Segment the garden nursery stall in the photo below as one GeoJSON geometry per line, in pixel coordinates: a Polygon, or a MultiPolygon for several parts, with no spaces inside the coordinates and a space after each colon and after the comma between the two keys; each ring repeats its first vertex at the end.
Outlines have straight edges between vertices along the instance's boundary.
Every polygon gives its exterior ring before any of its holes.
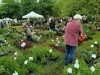
{"type": "Polygon", "coordinates": [[[9,29],[5,27],[6,28],[0,28],[0,65],[1,63],[0,70],[0,75],[96,75],[100,74],[100,42],[99,38],[100,31],[96,29],[95,25],[90,23],[88,24],[83,24],[84,34],[85,32],[87,36],[86,41],[78,45],[75,55],[75,59],[73,64],[69,64],[68,66],[64,66],[64,62],[63,64],[65,51],[65,46],[63,42],[64,35],[63,26],[61,25],[59,25],[60,29],[58,32],[58,29],[54,31],[50,31],[49,28],[48,24],[45,25],[45,27],[41,26],[34,26],[33,31],[34,29],[32,37],[33,41],[33,42],[26,40],[26,37],[24,33],[23,28],[9,28],[9,29]]]}

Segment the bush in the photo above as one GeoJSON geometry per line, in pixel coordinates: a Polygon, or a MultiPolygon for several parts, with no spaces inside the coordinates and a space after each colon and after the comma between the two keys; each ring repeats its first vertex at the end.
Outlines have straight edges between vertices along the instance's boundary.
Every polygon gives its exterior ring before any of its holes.
{"type": "Polygon", "coordinates": [[[95,73],[92,74],[92,71],[91,73],[90,69],[83,59],[79,59],[79,68],[75,68],[74,65],[75,64],[71,64],[67,66],[65,66],[61,74],[61,75],[93,75],[95,73]],[[67,72],[68,68],[72,68],[72,73],[69,73],[67,72]]]}

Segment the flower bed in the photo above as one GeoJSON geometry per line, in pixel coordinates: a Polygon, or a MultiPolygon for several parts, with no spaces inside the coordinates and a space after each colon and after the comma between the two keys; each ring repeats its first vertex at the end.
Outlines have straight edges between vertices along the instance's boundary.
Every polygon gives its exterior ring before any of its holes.
{"type": "Polygon", "coordinates": [[[17,47],[21,49],[29,48],[33,45],[32,44],[30,41],[26,40],[21,40],[17,42],[16,45],[17,47]]]}
{"type": "MultiPolygon", "coordinates": [[[[55,49],[50,49],[49,47],[45,47],[45,48],[41,46],[40,48],[36,48],[36,50],[34,51],[36,59],[37,59],[37,61],[42,63],[43,64],[47,65],[49,63],[53,61],[56,61],[59,57],[59,52],[54,50],[55,49]]],[[[49,64],[49,65],[50,65],[51,64],[49,64]]]]}
{"type": "Polygon", "coordinates": [[[95,71],[95,68],[92,66],[91,67],[88,67],[88,66],[83,59],[79,59],[78,61],[77,60],[74,62],[75,63],[64,67],[64,69],[61,75],[78,75],[79,74],[79,75],[95,75],[95,74],[97,71],[95,71]],[[95,72],[94,72],[95,71],[95,72]]]}

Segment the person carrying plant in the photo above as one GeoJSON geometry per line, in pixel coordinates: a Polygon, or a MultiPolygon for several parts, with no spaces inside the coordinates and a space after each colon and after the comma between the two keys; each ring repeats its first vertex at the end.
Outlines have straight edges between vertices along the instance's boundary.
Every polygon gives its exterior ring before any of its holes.
{"type": "Polygon", "coordinates": [[[71,64],[72,63],[74,59],[74,55],[76,50],[76,48],[78,45],[78,37],[82,32],[83,34],[83,31],[82,26],[80,22],[82,18],[80,14],[76,14],[73,18],[73,20],[68,23],[67,24],[65,28],[64,42],[64,43],[66,47],[66,51],[64,60],[64,64],[67,65],[70,63],[71,64]],[[68,61],[68,59],[69,59],[69,60],[68,61]]]}

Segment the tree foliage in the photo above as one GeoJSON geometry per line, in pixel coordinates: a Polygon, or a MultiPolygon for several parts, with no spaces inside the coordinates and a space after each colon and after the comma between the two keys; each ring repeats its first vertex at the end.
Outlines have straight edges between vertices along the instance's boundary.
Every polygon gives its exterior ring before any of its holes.
{"type": "Polygon", "coordinates": [[[18,17],[18,14],[20,17],[19,13],[20,9],[19,3],[14,1],[15,0],[3,0],[3,3],[0,7],[1,11],[0,14],[3,16],[0,18],[7,17],[12,17],[10,18],[18,17]]]}
{"type": "Polygon", "coordinates": [[[53,5],[52,0],[40,0],[40,2],[37,2],[37,0],[21,0],[20,2],[15,0],[3,0],[3,2],[1,3],[3,3],[0,7],[0,11],[1,9],[0,14],[3,16],[0,18],[8,17],[13,18],[18,17],[16,18],[20,18],[24,15],[32,11],[33,11],[44,16],[45,17],[49,16],[47,15],[52,15],[53,13],[53,9],[52,11],[53,5]]]}
{"type": "Polygon", "coordinates": [[[100,10],[99,11],[100,8],[99,5],[100,5],[100,0],[71,0],[69,1],[69,0],[61,0],[59,1],[60,2],[55,5],[54,10],[56,10],[56,11],[53,13],[60,14],[58,16],[68,16],[68,15],[72,15],[72,16],[78,13],[78,14],[82,14],[83,15],[84,14],[84,15],[96,15],[96,14],[100,14],[100,10]],[[56,10],[57,8],[58,10],[56,10]],[[59,8],[59,9],[58,9],[59,8]]]}
{"type": "Polygon", "coordinates": [[[20,0],[20,2],[17,0],[3,0],[3,4],[1,5],[0,6],[0,11],[1,9],[0,13],[1,17],[0,18],[8,17],[13,18],[19,18],[21,19],[23,15],[24,15],[32,11],[33,11],[44,16],[45,17],[47,17],[51,15],[55,17],[65,17],[69,15],[73,16],[74,15],[77,13],[81,14],[84,15],[82,14],[89,15],[93,15],[100,14],[100,10],[98,9],[100,9],[99,4],[100,6],[100,0],[39,0],[39,2],[36,1],[38,0],[20,0]]]}

